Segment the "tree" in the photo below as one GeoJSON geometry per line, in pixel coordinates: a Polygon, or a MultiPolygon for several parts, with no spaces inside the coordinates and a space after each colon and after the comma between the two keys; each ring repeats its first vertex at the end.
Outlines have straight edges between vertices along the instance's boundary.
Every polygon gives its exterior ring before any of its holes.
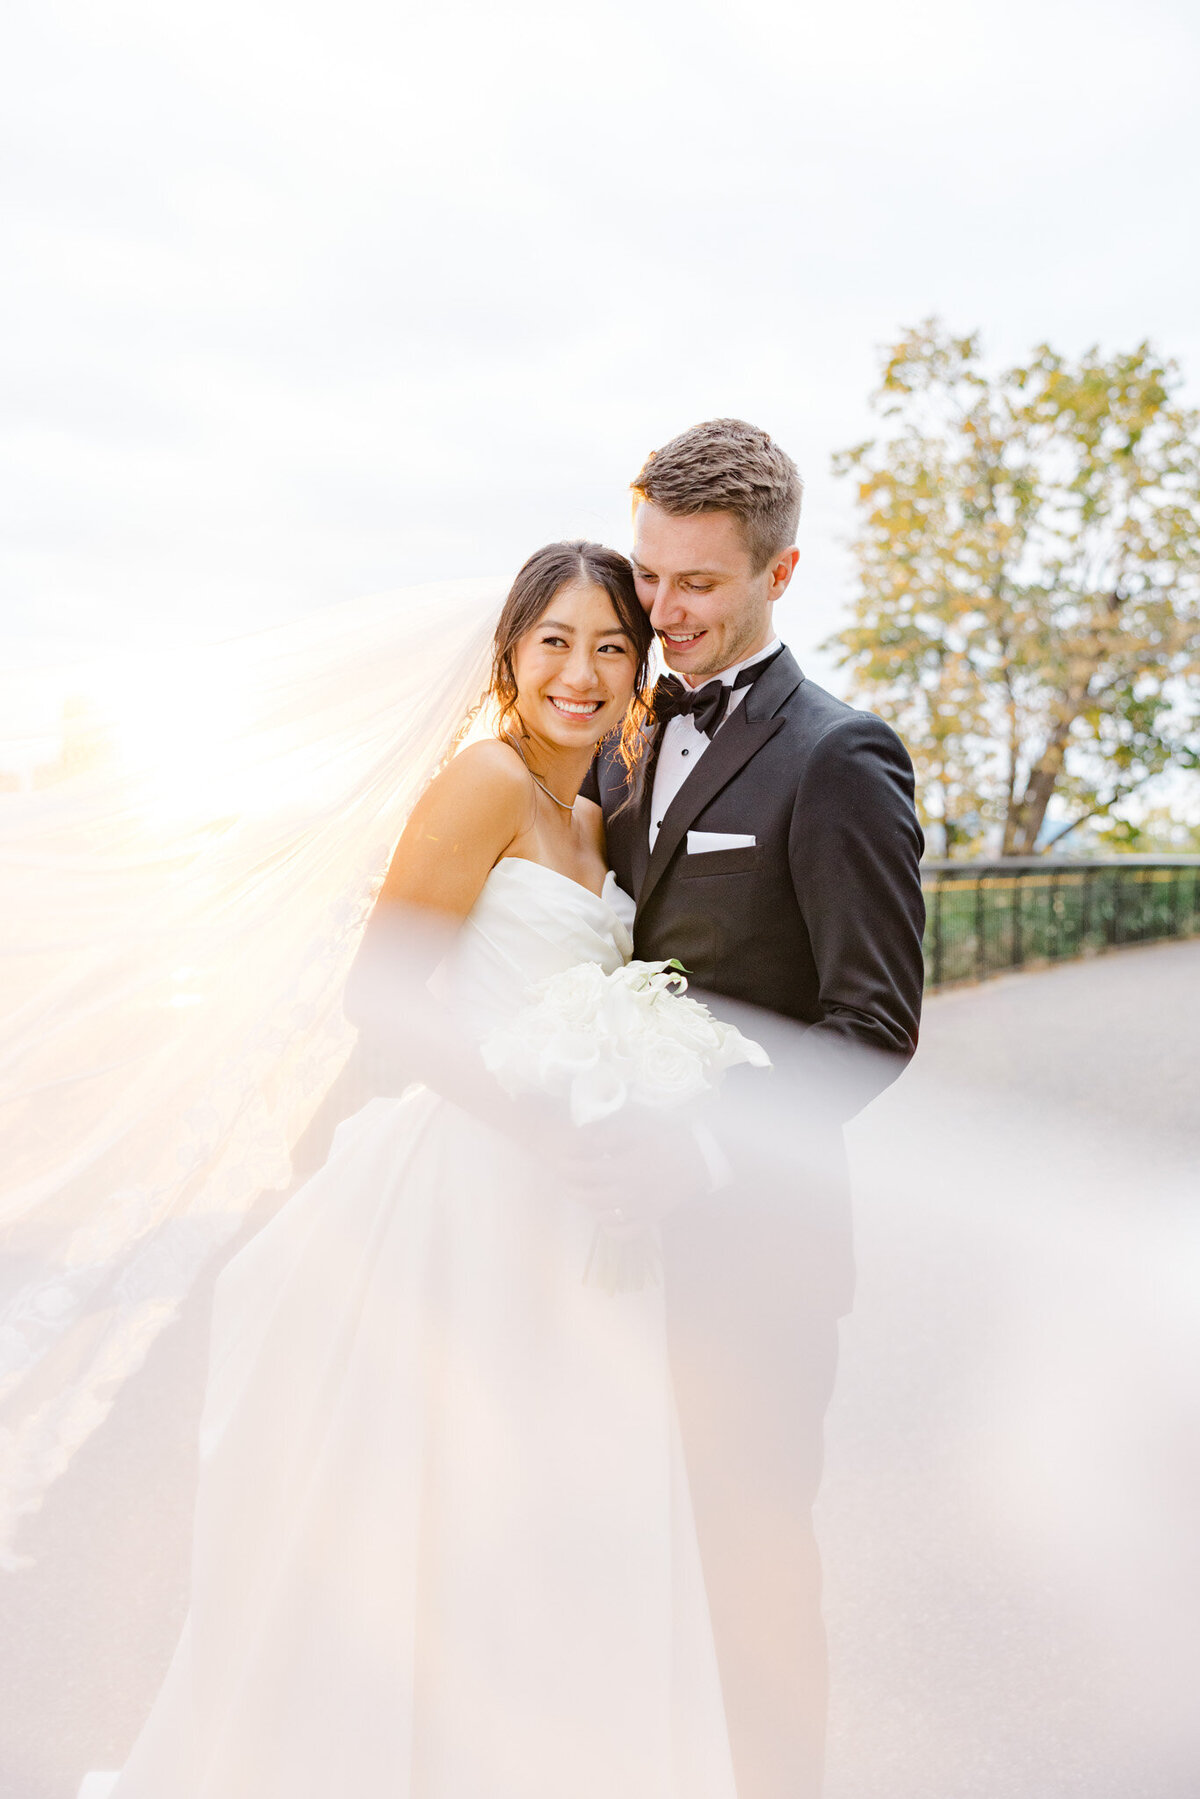
{"type": "Polygon", "coordinates": [[[1027,363],[992,376],[982,367],[978,335],[956,338],[934,318],[906,334],[884,357],[882,382],[872,401],[892,430],[835,457],[835,472],[856,476],[861,522],[853,547],[859,573],[853,623],[829,642],[853,672],[853,690],[896,725],[914,757],[922,813],[944,855],[975,853],[990,842],[1005,855],[1028,855],[1050,848],[1087,819],[1116,820],[1122,803],[1171,765],[1200,769],[1196,678],[1200,671],[1200,415],[1177,404],[1180,371],[1145,344],[1105,361],[1095,348],[1074,364],[1042,344],[1027,363]]]}

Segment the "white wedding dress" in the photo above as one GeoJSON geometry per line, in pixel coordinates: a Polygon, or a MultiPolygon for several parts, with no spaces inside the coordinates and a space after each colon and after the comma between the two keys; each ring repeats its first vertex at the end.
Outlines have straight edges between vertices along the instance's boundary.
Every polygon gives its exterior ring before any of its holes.
{"type": "MultiPolygon", "coordinates": [[[[338,1129],[327,1164],[226,1267],[217,1290],[195,1530],[191,1611],[167,1679],[114,1792],[121,1799],[654,1799],[735,1799],[713,1642],[668,1374],[661,1287],[612,1295],[582,1281],[594,1225],[581,1206],[556,1190],[552,1170],[425,1088],[410,1088],[402,1099],[376,1099],[338,1129]]],[[[530,981],[588,959],[615,969],[632,951],[609,884],[602,898],[544,866],[509,858],[494,868],[440,975],[440,990],[480,1034],[519,1005],[530,981]]]]}

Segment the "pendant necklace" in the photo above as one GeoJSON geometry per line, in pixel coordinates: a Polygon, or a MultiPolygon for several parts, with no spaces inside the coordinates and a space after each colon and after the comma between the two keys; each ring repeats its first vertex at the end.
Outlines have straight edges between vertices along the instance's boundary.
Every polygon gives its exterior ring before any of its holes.
{"type": "Polygon", "coordinates": [[[566,802],[559,799],[532,771],[518,743],[511,738],[507,739],[516,750],[519,756],[536,785],[560,808],[569,811],[573,811],[574,801],[566,802]]]}

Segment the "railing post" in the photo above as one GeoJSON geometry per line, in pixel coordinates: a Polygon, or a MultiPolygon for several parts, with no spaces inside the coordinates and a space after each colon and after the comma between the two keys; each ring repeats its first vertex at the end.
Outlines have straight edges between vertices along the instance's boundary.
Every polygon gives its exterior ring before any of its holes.
{"type": "Polygon", "coordinates": [[[933,892],[933,914],[932,918],[933,932],[933,986],[938,988],[942,984],[944,973],[942,901],[942,880],[939,875],[935,880],[933,892]]]}
{"type": "Polygon", "coordinates": [[[984,895],[983,876],[977,872],[974,879],[975,955],[975,968],[976,978],[980,980],[986,978],[987,968],[985,933],[984,895]]]}
{"type": "Polygon", "coordinates": [[[1011,967],[1018,968],[1022,966],[1024,957],[1023,945],[1022,918],[1024,870],[1013,875],[1011,919],[1011,967]]]}

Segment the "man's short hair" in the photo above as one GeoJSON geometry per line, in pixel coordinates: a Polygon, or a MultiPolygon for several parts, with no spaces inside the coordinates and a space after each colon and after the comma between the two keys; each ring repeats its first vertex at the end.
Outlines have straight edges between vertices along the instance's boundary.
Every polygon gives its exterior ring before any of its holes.
{"type": "Polygon", "coordinates": [[[739,519],[755,571],[765,569],[777,555],[794,544],[800,512],[803,485],[792,459],[762,430],[740,419],[721,418],[693,426],[650,455],[632,485],[633,493],[675,516],[690,516],[713,511],[729,511],[739,519]]]}

